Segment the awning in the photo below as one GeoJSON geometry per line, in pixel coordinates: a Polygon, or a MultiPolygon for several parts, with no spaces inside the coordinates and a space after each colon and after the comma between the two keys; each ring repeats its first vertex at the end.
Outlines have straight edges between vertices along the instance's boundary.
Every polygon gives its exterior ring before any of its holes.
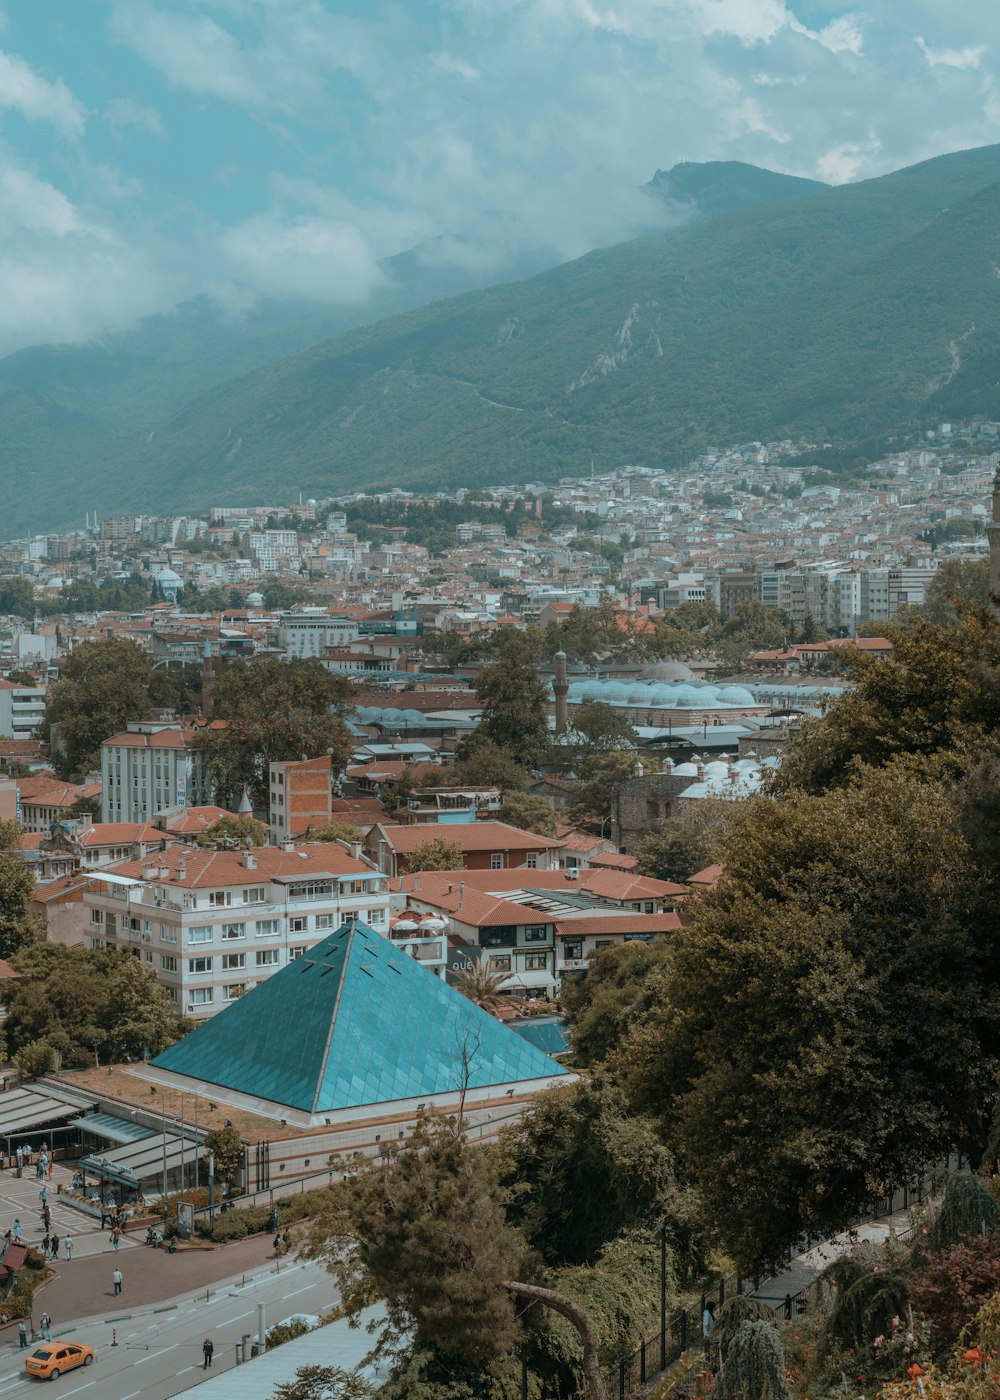
{"type": "Polygon", "coordinates": [[[152,1136],[153,1130],[145,1126],[104,1113],[96,1113],[72,1119],[68,1126],[75,1127],[111,1142],[119,1144],[131,1143],[152,1136]]]}
{"type": "Polygon", "coordinates": [[[184,1166],[192,1166],[196,1159],[209,1156],[200,1141],[168,1131],[165,1135],[154,1131],[141,1139],[125,1144],[113,1151],[113,1156],[95,1153],[81,1160],[81,1167],[97,1175],[135,1188],[146,1183],[155,1186],[161,1185],[164,1170],[169,1173],[184,1166]]]}
{"type": "Polygon", "coordinates": [[[67,1103],[44,1094],[25,1089],[19,1089],[0,1094],[0,1141],[30,1135],[62,1120],[80,1113],[80,1103],[67,1103]]]}
{"type": "Polygon", "coordinates": [[[142,879],[131,877],[126,877],[109,873],[101,870],[81,871],[80,874],[82,878],[127,886],[139,886],[145,883],[142,879]]]}

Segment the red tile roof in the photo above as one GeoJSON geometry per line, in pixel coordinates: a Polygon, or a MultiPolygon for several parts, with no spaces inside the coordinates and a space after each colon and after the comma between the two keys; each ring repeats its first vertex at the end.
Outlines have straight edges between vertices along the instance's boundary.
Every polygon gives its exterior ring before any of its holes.
{"type": "Polygon", "coordinates": [[[682,921],[676,913],[642,914],[638,913],[619,915],[610,909],[606,914],[576,918],[571,917],[557,921],[556,928],[558,935],[565,937],[576,935],[593,935],[660,934],[674,931],[682,926],[682,921]]]}
{"type": "MultiPolygon", "coordinates": [[[[205,850],[176,845],[145,859],[115,864],[114,874],[187,888],[216,888],[265,884],[272,880],[321,874],[370,876],[374,873],[371,866],[353,858],[336,842],[297,845],[291,852],[278,847],[255,847],[249,852],[257,863],[253,869],[243,864],[246,852],[235,850],[205,850]],[[168,869],[168,875],[163,878],[148,873],[151,865],[168,869]],[[178,878],[178,866],[183,861],[184,877],[178,878]]],[[[93,878],[100,879],[100,871],[94,871],[93,878]]]]}
{"type": "Polygon", "coordinates": [[[418,848],[439,837],[449,842],[458,842],[465,853],[510,850],[539,850],[559,847],[561,843],[557,840],[521,830],[502,822],[488,821],[477,821],[443,826],[422,824],[404,825],[384,825],[382,829],[386,839],[398,854],[410,855],[418,848]]]}

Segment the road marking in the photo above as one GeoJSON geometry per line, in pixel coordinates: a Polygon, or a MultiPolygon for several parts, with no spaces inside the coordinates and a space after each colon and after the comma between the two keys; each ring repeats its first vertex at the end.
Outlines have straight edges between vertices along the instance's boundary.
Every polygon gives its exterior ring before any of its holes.
{"type": "Polygon", "coordinates": [[[96,1384],[96,1381],[92,1381],[66,1392],[61,1392],[65,1397],[79,1392],[96,1384]]]}
{"type": "Polygon", "coordinates": [[[135,1365],[144,1364],[150,1360],[155,1359],[163,1355],[170,1350],[176,1349],[181,1343],[175,1343],[154,1352],[148,1356],[138,1360],[133,1363],[135,1365]]]}
{"type": "MultiPolygon", "coordinates": [[[[249,1317],[253,1315],[253,1311],[249,1311],[228,1320],[230,1323],[241,1320],[246,1317],[249,1317]]],[[[229,1324],[224,1322],[222,1325],[224,1326],[229,1324]]]]}
{"type": "Polygon", "coordinates": [[[282,1296],[286,1299],[291,1298],[320,1286],[322,1279],[316,1282],[318,1283],[311,1284],[282,1296]]]}
{"type": "Polygon", "coordinates": [[[128,1396],[122,1397],[122,1400],[136,1400],[136,1397],[140,1396],[142,1392],[132,1392],[128,1396]]]}
{"type": "Polygon", "coordinates": [[[179,1376],[193,1370],[198,1369],[197,1366],[193,1365],[188,1367],[184,1368],[176,1374],[179,1376]]]}

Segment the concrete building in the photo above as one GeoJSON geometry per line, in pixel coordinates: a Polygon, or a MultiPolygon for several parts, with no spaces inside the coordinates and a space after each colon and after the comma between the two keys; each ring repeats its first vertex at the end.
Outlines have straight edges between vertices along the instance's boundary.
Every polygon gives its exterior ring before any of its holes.
{"type": "Polygon", "coordinates": [[[269,765],[269,815],[270,839],[273,844],[282,845],[288,840],[301,836],[310,829],[318,829],[328,825],[332,819],[332,761],[329,755],[309,760],[276,762],[269,765]]]}
{"type": "Polygon", "coordinates": [[[298,612],[287,612],[280,615],[277,631],[278,645],[284,649],[289,658],[304,659],[323,657],[329,648],[347,648],[360,636],[357,623],[334,618],[324,609],[311,608],[298,612]]]}
{"type": "Polygon", "coordinates": [[[46,691],[44,686],[34,686],[19,684],[3,679],[0,683],[0,736],[16,740],[31,739],[44,717],[46,691]]]}
{"type": "Polygon", "coordinates": [[[163,811],[179,806],[211,804],[213,796],[213,786],[203,757],[195,747],[195,733],[177,723],[144,721],[129,723],[127,730],[108,739],[101,746],[102,796],[102,822],[148,822],[163,811]]]}
{"type": "Polygon", "coordinates": [[[285,848],[261,847],[243,851],[192,848],[177,844],[143,861],[129,861],[103,874],[95,873],[84,901],[90,946],[126,948],[150,966],[183,1015],[205,1020],[307,952],[353,914],[380,933],[389,933],[389,901],[385,876],[351,856],[336,842],[285,848]]]}

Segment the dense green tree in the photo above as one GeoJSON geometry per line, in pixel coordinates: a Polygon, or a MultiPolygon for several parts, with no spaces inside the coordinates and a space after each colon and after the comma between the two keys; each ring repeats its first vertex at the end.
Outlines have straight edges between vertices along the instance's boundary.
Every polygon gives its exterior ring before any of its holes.
{"type": "Polygon", "coordinates": [[[63,665],[61,676],[49,693],[42,730],[43,737],[53,740],[53,726],[58,726],[59,745],[54,747],[56,767],[62,777],[74,779],[100,766],[100,746],[103,741],[126,728],[128,721],[149,719],[153,706],[150,693],[153,671],[148,657],[132,640],[112,637],[106,641],[82,644],[72,651],[63,665]]]}
{"type": "Polygon", "coordinates": [[[518,658],[518,650],[513,648],[504,657],[481,667],[476,676],[476,693],[484,708],[478,731],[482,737],[506,751],[517,764],[529,768],[537,767],[544,760],[549,748],[548,717],[548,693],[532,664],[518,658]]]}
{"type": "Polygon", "coordinates": [[[629,1028],[640,1014],[649,1008],[656,986],[655,972],[663,963],[667,955],[666,940],[654,939],[650,944],[634,941],[598,948],[588,956],[586,974],[563,976],[560,993],[561,1006],[570,1029],[574,1059],[587,1067],[598,1065],[620,1046],[629,1028]]]}
{"type": "Polygon", "coordinates": [[[244,1149],[242,1139],[238,1130],[232,1125],[214,1129],[207,1133],[204,1140],[205,1152],[214,1156],[215,1177],[221,1183],[232,1186],[237,1183],[244,1159],[244,1149]]]}
{"type": "Polygon", "coordinates": [[[354,1372],[346,1372],[338,1367],[314,1365],[297,1367],[295,1381],[279,1383],[273,1393],[273,1400],[326,1400],[335,1395],[338,1400],[367,1400],[375,1394],[371,1386],[365,1379],[354,1372]]]}
{"type": "Polygon", "coordinates": [[[574,821],[586,823],[600,823],[603,831],[611,819],[615,787],[633,775],[636,761],[634,755],[624,751],[613,750],[592,756],[586,765],[580,785],[575,791],[568,809],[568,816],[574,821]]]}
{"type": "Polygon", "coordinates": [[[835,700],[821,719],[805,723],[802,734],[783,763],[776,780],[779,790],[801,788],[815,792],[846,781],[856,761],[879,766],[898,754],[933,754],[977,742],[1000,729],[1000,626],[985,610],[969,605],[957,628],[915,619],[907,630],[887,628],[894,645],[891,655],[882,659],[845,647],[840,662],[853,685],[835,700]]]}
{"type": "Polygon", "coordinates": [[[58,1056],[54,1047],[47,1041],[42,1039],[30,1042],[19,1049],[14,1056],[14,1064],[17,1072],[19,1083],[24,1084],[41,1076],[57,1068],[58,1056]]]}
{"type": "Polygon", "coordinates": [[[975,865],[958,829],[947,786],[922,761],[900,760],[883,770],[861,769],[847,786],[817,797],[791,793],[780,803],[757,798],[736,815],[722,847],[727,879],[696,903],[647,993],[651,1007],[621,1053],[620,1068],[633,1087],[635,1105],[662,1117],[668,1142],[698,1179],[706,1210],[732,1254],[745,1269],[776,1257],[804,1230],[825,1233],[839,1228],[887,1182],[902,1180],[957,1144],[975,1156],[985,1145],[994,1100],[1000,1043],[1000,951],[993,936],[995,887],[975,865]]]}
{"type": "Polygon", "coordinates": [[[670,882],[683,883],[713,861],[713,842],[703,829],[691,827],[672,818],[662,822],[657,830],[642,840],[637,848],[638,872],[644,876],[670,882]]]}
{"type": "Polygon", "coordinates": [[[112,1060],[119,1062],[156,1056],[178,1038],[178,1016],[173,1003],[157,981],[154,970],[136,958],[125,954],[113,955],[105,980],[105,996],[104,1027],[107,1034],[106,1044],[112,1060]]]}
{"type": "Polygon", "coordinates": [[[195,844],[204,848],[208,848],[223,840],[237,840],[241,845],[264,846],[267,842],[267,827],[248,813],[222,816],[209,828],[195,837],[195,844]]]}
{"type": "Polygon", "coordinates": [[[635,729],[621,713],[609,704],[598,701],[585,701],[573,710],[571,740],[576,748],[576,764],[584,763],[595,753],[635,749],[638,739],[635,729]]]}
{"type": "Polygon", "coordinates": [[[958,626],[961,618],[961,604],[972,604],[984,607],[989,606],[989,560],[984,558],[975,560],[949,559],[942,563],[927,590],[925,601],[918,609],[919,615],[929,622],[949,626],[958,626]]]}
{"type": "Polygon", "coordinates": [[[19,844],[19,827],[15,821],[0,820],[0,958],[10,958],[13,953],[40,936],[41,928],[38,918],[32,914],[30,907],[35,895],[35,880],[31,870],[22,857],[19,844]]]}
{"type": "Polygon", "coordinates": [[[307,836],[308,841],[318,843],[339,841],[350,844],[361,843],[365,837],[361,828],[350,823],[335,820],[323,826],[309,829],[307,836]]]}
{"type": "Polygon", "coordinates": [[[504,821],[515,827],[547,837],[555,837],[557,832],[557,820],[554,810],[543,798],[516,791],[507,791],[504,796],[500,817],[504,821]]]}
{"type": "Polygon", "coordinates": [[[461,843],[456,841],[449,841],[443,837],[434,837],[415,848],[413,852],[406,857],[406,872],[445,870],[461,870],[464,865],[464,855],[461,843]]]}
{"type": "Polygon", "coordinates": [[[528,774],[508,751],[478,732],[467,740],[463,740],[458,761],[425,779],[426,785],[441,785],[463,787],[499,787],[504,794],[523,789],[528,781],[528,774]]]}
{"type": "Polygon", "coordinates": [[[726,1353],[715,1393],[719,1400],[787,1400],[789,1394],[785,1372],[782,1344],[776,1326],[768,1321],[751,1319],[741,1324],[726,1353]]]}
{"type": "Polygon", "coordinates": [[[224,667],[216,680],[213,717],[227,721],[224,728],[207,728],[199,735],[198,746],[205,756],[216,788],[217,801],[235,809],[245,788],[249,790],[255,810],[266,810],[269,802],[269,763],[331,755],[334,774],[343,770],[351,748],[345,722],[354,690],[348,679],[331,674],[319,662],[266,660],[249,663],[238,661],[224,667]]]}

